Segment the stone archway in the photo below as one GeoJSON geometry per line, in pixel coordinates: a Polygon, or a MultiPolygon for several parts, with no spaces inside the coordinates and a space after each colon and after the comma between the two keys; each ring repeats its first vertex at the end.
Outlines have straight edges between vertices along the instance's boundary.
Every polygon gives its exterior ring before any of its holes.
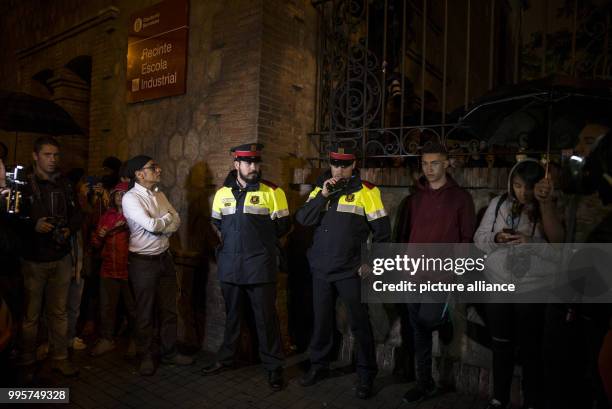
{"type": "Polygon", "coordinates": [[[101,168],[102,159],[109,153],[116,154],[111,143],[107,140],[114,132],[125,133],[123,118],[114,118],[113,111],[117,98],[111,91],[119,87],[120,80],[114,73],[114,61],[109,51],[109,44],[117,39],[115,22],[119,12],[115,7],[108,7],[74,25],[54,34],[31,46],[17,51],[21,89],[25,92],[37,94],[43,89],[49,90],[49,95],[38,95],[51,99],[67,111],[84,131],[85,136],[63,136],[58,138],[64,147],[64,159],[62,168],[81,167],[92,175],[101,168]]]}

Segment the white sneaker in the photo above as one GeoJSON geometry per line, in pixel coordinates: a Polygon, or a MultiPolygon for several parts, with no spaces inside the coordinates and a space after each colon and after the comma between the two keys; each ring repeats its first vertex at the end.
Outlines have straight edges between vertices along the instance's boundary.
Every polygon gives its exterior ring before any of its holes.
{"type": "Polygon", "coordinates": [[[492,399],[486,407],[485,409],[503,409],[502,404],[501,402],[496,399],[492,399]]]}
{"type": "Polygon", "coordinates": [[[90,352],[91,357],[92,356],[99,356],[104,354],[114,349],[115,347],[115,343],[113,340],[109,340],[103,338],[99,340],[90,352]]]}
{"type": "Polygon", "coordinates": [[[72,348],[75,350],[83,350],[87,348],[87,344],[84,341],[84,340],[78,337],[75,337],[72,342],[72,348]]]}

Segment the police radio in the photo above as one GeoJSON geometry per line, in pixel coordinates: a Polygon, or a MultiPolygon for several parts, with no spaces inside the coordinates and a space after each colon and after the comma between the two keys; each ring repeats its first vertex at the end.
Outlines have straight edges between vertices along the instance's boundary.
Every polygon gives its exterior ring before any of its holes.
{"type": "Polygon", "coordinates": [[[331,195],[337,194],[337,193],[342,191],[348,184],[348,180],[343,178],[338,180],[334,183],[333,184],[328,182],[326,185],[327,189],[331,195]]]}

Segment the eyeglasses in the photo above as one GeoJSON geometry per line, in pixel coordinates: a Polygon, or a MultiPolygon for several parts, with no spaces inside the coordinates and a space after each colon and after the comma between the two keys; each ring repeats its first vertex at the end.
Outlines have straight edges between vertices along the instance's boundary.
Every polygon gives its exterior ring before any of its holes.
{"type": "Polygon", "coordinates": [[[153,165],[149,166],[141,168],[141,170],[151,169],[154,172],[158,170],[161,170],[161,167],[158,165],[153,165]]]}
{"type": "Polygon", "coordinates": [[[335,160],[331,160],[330,163],[331,166],[336,167],[343,168],[347,168],[351,166],[354,162],[355,161],[347,161],[335,160]]]}

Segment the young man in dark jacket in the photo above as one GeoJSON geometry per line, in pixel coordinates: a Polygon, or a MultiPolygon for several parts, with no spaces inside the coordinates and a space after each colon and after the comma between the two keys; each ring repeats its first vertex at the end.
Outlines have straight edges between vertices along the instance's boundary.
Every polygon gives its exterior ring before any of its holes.
{"type": "MultiPolygon", "coordinates": [[[[446,173],[449,165],[448,156],[444,148],[439,145],[433,145],[422,152],[421,158],[423,175],[417,182],[417,191],[409,197],[399,216],[401,221],[399,238],[401,242],[412,243],[468,243],[472,241],[476,220],[473,201],[469,193],[457,185],[451,176],[446,173]]],[[[405,394],[404,401],[414,403],[435,396],[437,389],[432,374],[432,332],[441,328],[448,318],[445,313],[446,305],[442,303],[415,303],[407,305],[414,341],[417,385],[405,394]]]]}
{"type": "Polygon", "coordinates": [[[25,195],[29,200],[24,207],[24,215],[28,217],[25,227],[25,233],[22,269],[24,283],[26,304],[20,343],[21,355],[19,362],[23,367],[27,382],[33,374],[33,366],[35,359],[37,333],[44,300],[49,332],[49,338],[52,362],[52,368],[67,376],[78,375],[78,369],[73,366],[68,359],[68,339],[67,300],[70,282],[73,272],[73,265],[71,239],[80,228],[81,213],[70,182],[59,173],[60,148],[58,141],[50,137],[40,137],[35,141],[33,154],[34,170],[28,179],[28,183],[25,195]]]}
{"type": "Polygon", "coordinates": [[[356,157],[348,148],[336,147],[330,154],[331,169],[322,176],[306,202],[296,213],[297,222],[306,226],[316,226],[312,245],[307,254],[313,278],[314,329],[310,347],[311,368],[300,381],[303,386],[309,386],[326,377],[329,371],[329,355],[333,346],[333,326],[337,293],[346,305],[350,319],[351,330],[357,341],[357,370],[359,381],[356,392],[358,398],[365,399],[371,396],[373,383],[377,370],[375,347],[367,306],[361,303],[361,283],[358,273],[361,261],[361,247],[372,233],[372,242],[389,242],[391,233],[390,222],[383,205],[379,189],[370,183],[362,180],[355,168],[356,157]]]}

